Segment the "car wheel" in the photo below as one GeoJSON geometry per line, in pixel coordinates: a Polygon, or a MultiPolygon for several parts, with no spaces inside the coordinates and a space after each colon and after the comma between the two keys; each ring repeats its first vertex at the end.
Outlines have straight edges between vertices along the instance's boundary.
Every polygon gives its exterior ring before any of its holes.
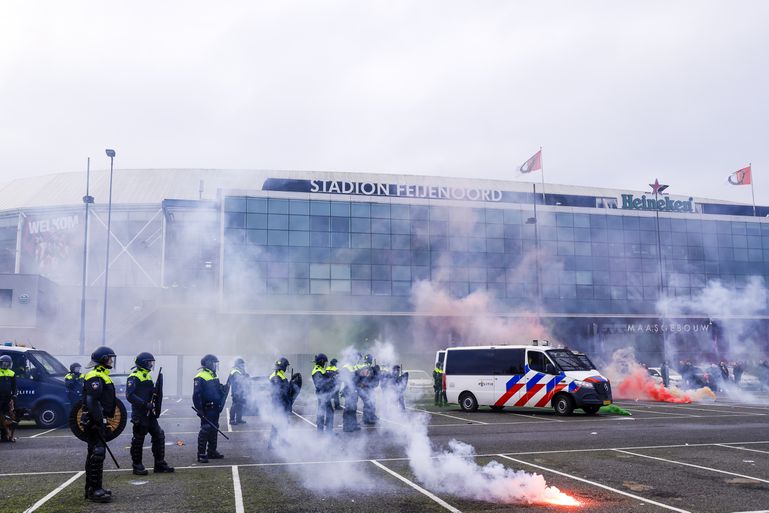
{"type": "Polygon", "coordinates": [[[564,394],[559,394],[553,401],[553,407],[557,415],[562,416],[568,416],[572,414],[574,409],[574,402],[572,398],[568,395],[564,394]]]}
{"type": "Polygon", "coordinates": [[[51,402],[47,402],[35,407],[34,419],[38,427],[43,428],[53,428],[62,425],[65,421],[64,409],[58,404],[51,402]]]}
{"type": "Polygon", "coordinates": [[[596,415],[601,407],[598,405],[586,405],[582,407],[582,410],[588,415],[596,415]]]}
{"type": "Polygon", "coordinates": [[[472,393],[468,392],[463,392],[459,398],[459,404],[463,411],[470,412],[475,412],[478,408],[478,403],[476,397],[472,393]]]}

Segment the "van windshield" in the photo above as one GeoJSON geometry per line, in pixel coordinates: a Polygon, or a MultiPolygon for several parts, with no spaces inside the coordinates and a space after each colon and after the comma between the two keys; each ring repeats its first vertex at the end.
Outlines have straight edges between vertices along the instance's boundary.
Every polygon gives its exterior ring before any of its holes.
{"type": "Polygon", "coordinates": [[[563,371],[581,371],[594,370],[595,366],[586,355],[574,353],[567,350],[548,350],[547,353],[563,371]]]}
{"type": "Polygon", "coordinates": [[[69,370],[55,358],[45,351],[30,351],[29,354],[33,356],[36,362],[45,369],[46,372],[51,375],[66,375],[69,370]]]}

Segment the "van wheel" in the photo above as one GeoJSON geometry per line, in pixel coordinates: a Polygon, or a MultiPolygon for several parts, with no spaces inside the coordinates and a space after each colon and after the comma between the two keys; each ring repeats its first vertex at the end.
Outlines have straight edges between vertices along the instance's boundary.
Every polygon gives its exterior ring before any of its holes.
{"type": "Polygon", "coordinates": [[[572,398],[568,395],[560,394],[553,401],[553,406],[556,414],[560,416],[568,416],[572,414],[574,409],[574,402],[572,398]]]}
{"type": "Polygon", "coordinates": [[[51,402],[47,402],[35,407],[34,419],[38,427],[48,429],[60,426],[65,422],[64,413],[64,409],[58,404],[51,402]]]}
{"type": "Polygon", "coordinates": [[[468,392],[463,392],[459,398],[459,403],[463,411],[469,412],[473,412],[477,411],[478,407],[478,403],[476,397],[472,393],[468,392]]]}
{"type": "Polygon", "coordinates": [[[601,406],[597,405],[587,405],[582,407],[583,411],[588,415],[593,415],[597,414],[601,406]]]}

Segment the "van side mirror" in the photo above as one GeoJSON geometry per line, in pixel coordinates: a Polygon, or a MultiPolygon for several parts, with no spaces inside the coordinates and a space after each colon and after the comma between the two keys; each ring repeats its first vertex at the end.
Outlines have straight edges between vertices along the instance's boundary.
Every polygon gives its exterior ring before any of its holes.
{"type": "Polygon", "coordinates": [[[547,363],[545,366],[545,373],[550,374],[557,374],[555,367],[552,363],[547,363]]]}

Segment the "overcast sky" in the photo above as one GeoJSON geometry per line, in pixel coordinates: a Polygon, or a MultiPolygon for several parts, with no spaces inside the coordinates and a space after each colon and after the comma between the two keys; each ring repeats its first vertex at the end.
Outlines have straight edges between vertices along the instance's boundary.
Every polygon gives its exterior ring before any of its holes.
{"type": "Polygon", "coordinates": [[[116,168],[185,168],[294,169],[418,174],[539,181],[539,174],[521,176],[516,169],[542,145],[546,182],[641,190],[657,176],[674,193],[750,202],[750,188],[727,185],[727,175],[752,161],[757,204],[769,204],[769,2],[765,1],[462,1],[184,1],[101,2],[4,0],[0,14],[0,180],[83,169],[89,155],[95,167],[109,166],[103,148],[117,149],[116,168]]]}

